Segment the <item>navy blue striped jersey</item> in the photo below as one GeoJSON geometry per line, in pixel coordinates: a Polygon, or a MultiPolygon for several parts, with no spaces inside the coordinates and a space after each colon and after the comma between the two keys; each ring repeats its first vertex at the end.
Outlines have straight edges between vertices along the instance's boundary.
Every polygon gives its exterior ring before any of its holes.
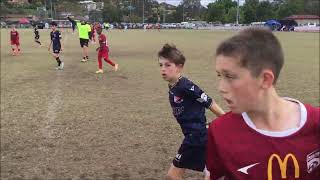
{"type": "Polygon", "coordinates": [[[180,126],[185,137],[183,144],[198,145],[202,145],[206,143],[207,139],[206,119],[205,114],[205,108],[209,108],[213,102],[212,98],[207,95],[207,94],[191,81],[184,77],[180,77],[178,81],[175,85],[171,86],[169,84],[169,100],[172,108],[173,114],[180,125],[180,126]]]}
{"type": "Polygon", "coordinates": [[[55,48],[60,48],[61,46],[61,41],[60,41],[62,37],[61,38],[61,34],[60,31],[57,30],[53,32],[54,31],[51,31],[50,36],[50,37],[52,41],[54,49],[55,48]]]}

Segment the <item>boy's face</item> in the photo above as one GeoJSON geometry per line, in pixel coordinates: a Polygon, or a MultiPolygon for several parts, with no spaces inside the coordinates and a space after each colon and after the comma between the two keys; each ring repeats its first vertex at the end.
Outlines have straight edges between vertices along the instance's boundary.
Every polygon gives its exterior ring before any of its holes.
{"type": "Polygon", "coordinates": [[[99,35],[102,33],[102,28],[97,28],[97,30],[96,30],[99,35]]]}
{"type": "Polygon", "coordinates": [[[226,102],[228,106],[232,112],[237,113],[247,112],[255,108],[261,97],[261,82],[259,77],[253,77],[248,69],[240,66],[240,59],[236,58],[219,55],[216,58],[215,68],[219,79],[218,87],[219,91],[226,102]]]}
{"type": "Polygon", "coordinates": [[[51,27],[52,31],[55,31],[56,30],[56,26],[52,25],[51,27]]]}
{"type": "Polygon", "coordinates": [[[159,58],[160,72],[162,76],[163,79],[169,82],[174,82],[180,77],[182,70],[183,65],[176,65],[175,63],[171,62],[167,59],[160,57],[159,58]]]}

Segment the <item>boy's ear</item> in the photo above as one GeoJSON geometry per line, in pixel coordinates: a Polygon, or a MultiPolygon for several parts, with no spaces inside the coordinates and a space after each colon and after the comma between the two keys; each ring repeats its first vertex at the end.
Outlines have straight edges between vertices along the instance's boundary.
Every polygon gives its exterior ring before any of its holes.
{"type": "Polygon", "coordinates": [[[265,69],[261,72],[262,84],[262,88],[266,89],[272,87],[275,79],[273,71],[269,69],[265,69]]]}
{"type": "Polygon", "coordinates": [[[183,68],[184,65],[182,64],[177,64],[177,68],[178,66],[180,69],[184,69],[183,68]]]}

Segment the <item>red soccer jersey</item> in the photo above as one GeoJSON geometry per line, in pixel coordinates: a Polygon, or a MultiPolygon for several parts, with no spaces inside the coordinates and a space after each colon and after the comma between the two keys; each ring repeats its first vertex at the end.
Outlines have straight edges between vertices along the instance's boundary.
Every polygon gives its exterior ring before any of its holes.
{"type": "Polygon", "coordinates": [[[100,47],[100,51],[108,51],[108,44],[106,36],[104,34],[100,34],[98,38],[99,40],[100,47]]]}
{"type": "Polygon", "coordinates": [[[10,33],[11,41],[19,41],[19,33],[16,31],[12,31],[11,29],[10,33]]]}
{"type": "Polygon", "coordinates": [[[224,176],[229,180],[278,180],[282,179],[291,180],[295,179],[304,180],[315,180],[320,179],[320,118],[319,113],[320,109],[299,103],[301,114],[301,123],[299,128],[290,130],[283,132],[273,132],[257,130],[252,122],[246,113],[236,114],[230,112],[220,117],[211,124],[208,131],[207,167],[211,174],[211,180],[215,180],[224,176]]]}

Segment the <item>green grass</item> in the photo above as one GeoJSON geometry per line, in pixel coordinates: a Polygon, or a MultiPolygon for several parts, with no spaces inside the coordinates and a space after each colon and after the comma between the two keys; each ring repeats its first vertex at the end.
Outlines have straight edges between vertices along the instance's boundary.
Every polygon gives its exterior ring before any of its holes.
{"type": "MultiPolygon", "coordinates": [[[[225,108],[225,105],[218,93],[216,86],[217,79],[213,66],[213,58],[216,46],[224,39],[230,36],[236,32],[174,30],[157,32],[153,31],[144,32],[139,30],[125,31],[112,31],[107,33],[111,52],[111,59],[120,64],[120,71],[114,72],[108,64],[103,64],[105,73],[101,75],[93,74],[97,69],[95,46],[90,45],[90,55],[91,61],[87,63],[80,63],[81,55],[77,34],[63,32],[64,51],[62,55],[65,62],[65,70],[57,72],[54,68],[56,64],[47,48],[49,41],[49,31],[40,30],[40,39],[46,46],[38,47],[33,41],[33,30],[20,30],[23,56],[14,57],[10,55],[9,36],[9,31],[1,28],[1,179],[15,178],[19,179],[87,179],[163,179],[182,140],[182,134],[179,126],[172,115],[168,100],[167,83],[163,81],[160,75],[157,59],[157,53],[164,43],[174,43],[186,56],[185,74],[196,83],[225,108]]],[[[285,64],[278,83],[277,88],[281,95],[298,99],[303,102],[319,106],[319,33],[277,33],[285,53],[285,64]]],[[[188,179],[199,179],[199,173],[187,173],[188,179]]],[[[214,114],[207,112],[208,119],[214,118],[214,114]]]]}

